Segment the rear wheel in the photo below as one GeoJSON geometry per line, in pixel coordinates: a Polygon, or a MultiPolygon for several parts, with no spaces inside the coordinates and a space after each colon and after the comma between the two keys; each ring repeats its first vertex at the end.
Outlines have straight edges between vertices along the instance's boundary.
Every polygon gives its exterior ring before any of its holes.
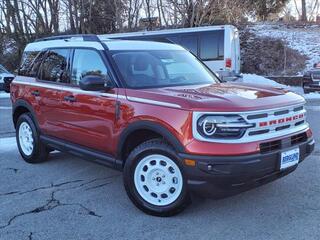
{"type": "Polygon", "coordinates": [[[35,125],[32,119],[32,115],[29,113],[23,113],[18,119],[16,129],[16,138],[19,151],[24,160],[29,163],[38,163],[46,161],[48,157],[48,151],[45,145],[41,142],[39,138],[39,134],[35,125]]]}
{"type": "Polygon", "coordinates": [[[187,206],[190,201],[186,186],[186,182],[180,161],[172,147],[162,140],[158,139],[154,139],[143,143],[133,150],[127,160],[124,170],[124,184],[129,197],[138,208],[149,214],[159,216],[169,216],[174,215],[182,211],[187,206]]]}

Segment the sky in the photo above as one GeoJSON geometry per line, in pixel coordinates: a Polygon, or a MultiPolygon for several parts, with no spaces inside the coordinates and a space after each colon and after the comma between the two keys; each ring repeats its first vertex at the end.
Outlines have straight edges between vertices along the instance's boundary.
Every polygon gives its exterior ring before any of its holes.
{"type": "MultiPolygon", "coordinates": [[[[298,15],[296,9],[295,2],[296,2],[298,10],[300,11],[300,15],[301,13],[301,0],[290,0],[289,5],[288,3],[288,7],[291,11],[291,14],[296,17],[298,17],[298,15]]],[[[307,8],[307,12],[310,12],[310,9],[312,9],[316,1],[317,0],[306,0],[307,8]]],[[[320,6],[318,10],[318,14],[320,14],[320,6]]],[[[320,4],[320,0],[319,3],[317,4],[320,4]]]]}

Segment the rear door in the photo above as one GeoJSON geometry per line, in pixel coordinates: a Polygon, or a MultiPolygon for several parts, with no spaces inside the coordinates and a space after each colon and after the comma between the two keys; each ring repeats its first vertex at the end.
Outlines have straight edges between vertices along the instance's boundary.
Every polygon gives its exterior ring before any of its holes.
{"type": "Polygon", "coordinates": [[[63,84],[69,81],[70,76],[69,71],[69,67],[70,49],[52,49],[44,53],[43,59],[40,66],[37,76],[35,87],[33,87],[31,94],[36,98],[38,103],[37,105],[39,114],[38,119],[41,129],[42,133],[52,136],[57,137],[61,137],[63,130],[60,117],[63,113],[63,110],[61,106],[61,94],[63,84]]]}
{"type": "Polygon", "coordinates": [[[111,89],[108,93],[96,91],[85,91],[80,89],[79,86],[81,79],[87,75],[97,75],[105,77],[109,74],[109,70],[107,66],[105,57],[102,53],[93,49],[74,49],[73,52],[72,62],[71,81],[63,87],[62,94],[62,107],[64,112],[60,118],[64,127],[63,138],[67,141],[93,149],[109,153],[113,152],[113,142],[115,119],[115,112],[117,97],[117,88],[111,89]]]}

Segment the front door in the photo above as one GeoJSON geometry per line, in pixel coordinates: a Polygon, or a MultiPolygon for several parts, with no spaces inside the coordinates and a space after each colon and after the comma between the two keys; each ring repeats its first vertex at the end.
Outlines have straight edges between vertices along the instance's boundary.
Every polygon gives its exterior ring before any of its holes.
{"type": "Polygon", "coordinates": [[[68,86],[64,86],[62,92],[62,107],[64,111],[63,115],[61,119],[64,129],[63,138],[73,143],[108,153],[111,153],[113,148],[113,136],[115,120],[115,110],[117,98],[117,89],[115,88],[106,93],[95,91],[85,91],[80,89],[79,86],[81,79],[87,75],[98,75],[104,77],[106,77],[109,73],[102,54],[98,51],[91,49],[75,49],[73,55],[73,61],[71,75],[71,80],[68,86]]]}

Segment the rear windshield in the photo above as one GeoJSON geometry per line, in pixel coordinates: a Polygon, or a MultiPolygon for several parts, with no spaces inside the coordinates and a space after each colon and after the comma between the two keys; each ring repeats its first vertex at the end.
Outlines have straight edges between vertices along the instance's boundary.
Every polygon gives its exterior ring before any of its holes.
{"type": "Polygon", "coordinates": [[[194,56],[187,51],[181,50],[158,50],[148,51],[141,50],[137,51],[118,51],[111,53],[126,84],[130,88],[151,88],[171,86],[195,85],[198,84],[210,84],[219,82],[215,75],[209,70],[194,56]]]}

